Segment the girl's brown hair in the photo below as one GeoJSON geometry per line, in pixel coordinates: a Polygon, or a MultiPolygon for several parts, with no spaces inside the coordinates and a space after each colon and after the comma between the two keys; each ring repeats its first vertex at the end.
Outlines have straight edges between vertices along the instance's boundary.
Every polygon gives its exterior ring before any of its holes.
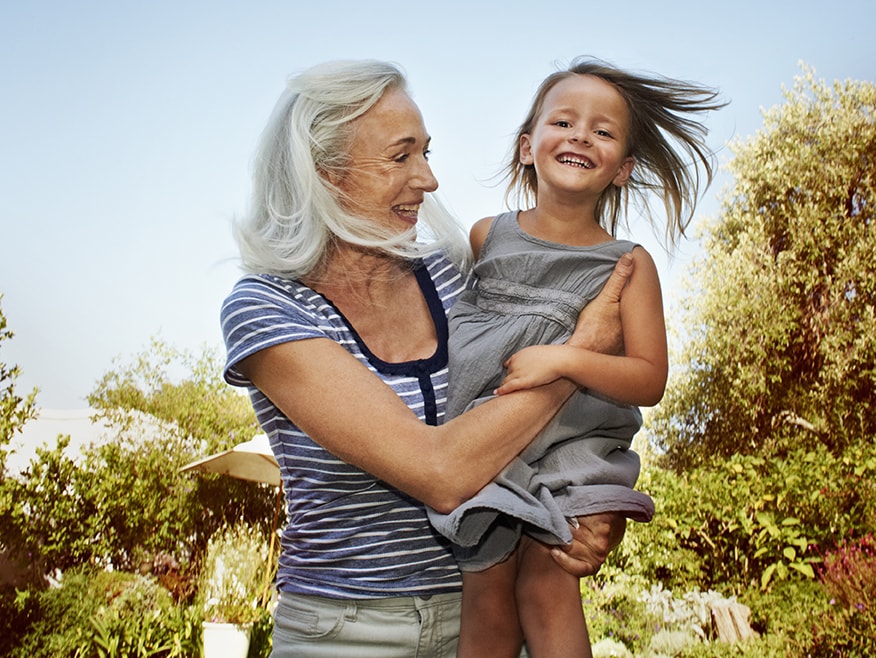
{"type": "Polygon", "coordinates": [[[704,143],[708,130],[695,116],[725,106],[728,102],[718,99],[718,91],[698,84],[659,76],[626,72],[598,59],[577,57],[567,69],[553,73],[542,82],[534,97],[530,111],[518,130],[504,172],[508,182],[506,202],[513,200],[525,207],[537,203],[538,183],[534,166],[520,164],[519,149],[521,136],[532,133],[544,105],[546,95],[562,80],[578,75],[592,75],[613,85],[626,101],[630,114],[630,135],[627,155],[634,157],[635,165],[631,177],[624,187],[608,186],[596,207],[597,221],[614,236],[621,220],[625,217],[630,195],[634,196],[652,225],[656,225],[651,213],[648,195],[653,192],[663,200],[667,216],[665,235],[668,247],[674,245],[690,223],[701,188],[707,188],[713,177],[713,153],[704,143]]]}

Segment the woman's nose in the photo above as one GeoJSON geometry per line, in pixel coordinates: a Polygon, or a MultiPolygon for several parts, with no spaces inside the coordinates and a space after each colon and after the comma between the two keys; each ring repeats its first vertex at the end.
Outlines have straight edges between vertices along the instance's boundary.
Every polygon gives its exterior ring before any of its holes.
{"type": "Polygon", "coordinates": [[[438,182],[432,171],[430,166],[427,160],[424,157],[416,174],[415,187],[423,190],[427,192],[434,192],[438,187],[438,182]]]}

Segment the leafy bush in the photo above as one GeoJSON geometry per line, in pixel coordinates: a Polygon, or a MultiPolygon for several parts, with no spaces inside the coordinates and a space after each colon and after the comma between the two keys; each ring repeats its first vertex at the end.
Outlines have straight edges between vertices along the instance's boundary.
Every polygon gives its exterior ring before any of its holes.
{"type": "Polygon", "coordinates": [[[262,617],[271,597],[270,585],[273,581],[274,565],[269,561],[267,540],[261,532],[244,524],[238,524],[220,530],[210,539],[200,575],[198,599],[203,610],[203,620],[220,623],[250,624],[262,617]]]}
{"type": "Polygon", "coordinates": [[[637,650],[648,645],[651,637],[658,629],[654,620],[647,615],[645,604],[637,598],[642,586],[633,578],[627,578],[621,574],[613,580],[598,582],[593,579],[583,579],[581,585],[582,597],[591,643],[596,644],[601,643],[600,654],[605,655],[623,655],[615,645],[619,644],[630,650],[637,650]]]}
{"type": "MultiPolygon", "coordinates": [[[[37,457],[21,475],[0,480],[0,536],[14,540],[14,549],[63,571],[85,564],[127,571],[136,571],[142,564],[164,554],[183,565],[197,564],[209,538],[218,527],[242,520],[268,528],[275,503],[274,489],[260,484],[217,475],[179,473],[180,466],[212,452],[226,449],[255,433],[255,417],[247,399],[220,381],[218,359],[209,353],[200,358],[181,356],[161,345],[154,345],[155,352],[140,355],[133,366],[124,366],[106,375],[90,401],[112,425],[112,439],[89,447],[76,459],[64,452],[70,438],[61,436],[54,448],[38,448],[37,457]],[[179,369],[190,368],[192,373],[173,382],[168,363],[179,369]]],[[[177,594],[193,590],[180,583],[177,594]]]]}
{"type": "Polygon", "coordinates": [[[815,632],[814,655],[870,656],[873,648],[873,639],[876,635],[876,541],[871,534],[860,540],[844,542],[838,549],[827,554],[820,572],[821,582],[830,598],[829,611],[822,618],[815,632]]]}
{"type": "Polygon", "coordinates": [[[175,604],[169,593],[152,578],[131,574],[83,569],[69,572],[63,578],[59,586],[40,591],[30,590],[19,595],[15,608],[29,621],[17,643],[9,648],[8,658],[75,658],[96,656],[102,658],[188,657],[197,655],[200,650],[199,619],[193,609],[175,604]]]}
{"type": "Polygon", "coordinates": [[[834,546],[835,538],[860,536],[862,528],[876,527],[876,445],[851,446],[838,459],[817,443],[811,448],[798,448],[772,458],[740,455],[719,459],[680,475],[655,466],[646,469],[637,485],[653,497],[658,511],[651,524],[631,524],[622,545],[611,555],[603,573],[605,578],[621,571],[673,589],[718,588],[738,594],[752,587],[769,588],[774,582],[790,579],[813,579],[822,553],[834,546]]]}

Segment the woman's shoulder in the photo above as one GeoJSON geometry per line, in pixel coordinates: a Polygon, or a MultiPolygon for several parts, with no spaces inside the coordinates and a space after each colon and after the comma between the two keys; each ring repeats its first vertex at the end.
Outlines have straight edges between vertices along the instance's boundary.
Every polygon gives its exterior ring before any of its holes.
{"type": "Polygon", "coordinates": [[[465,287],[469,276],[470,272],[461,270],[455,262],[442,252],[437,252],[424,257],[420,262],[427,272],[437,293],[445,305],[452,303],[465,287]]]}
{"type": "Polygon", "coordinates": [[[310,314],[318,304],[318,293],[296,280],[269,274],[246,274],[237,280],[223,302],[221,309],[222,319],[250,317],[281,312],[283,315],[298,314],[310,314]]]}
{"type": "Polygon", "coordinates": [[[236,281],[226,299],[250,296],[274,296],[278,294],[289,295],[295,295],[305,286],[295,279],[286,278],[271,274],[257,273],[246,273],[236,281]]]}
{"type": "Polygon", "coordinates": [[[457,273],[464,272],[467,264],[459,262],[459,259],[439,250],[423,256],[414,261],[415,266],[425,266],[433,277],[452,275],[453,272],[457,273]]]}

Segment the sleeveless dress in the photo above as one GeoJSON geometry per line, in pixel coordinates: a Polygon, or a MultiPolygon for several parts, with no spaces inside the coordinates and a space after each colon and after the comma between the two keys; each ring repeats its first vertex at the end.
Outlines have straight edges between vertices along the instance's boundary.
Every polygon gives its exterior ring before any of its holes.
{"type": "MultiPolygon", "coordinates": [[[[538,437],[482,491],[447,515],[429,509],[430,520],[438,531],[455,543],[455,555],[462,570],[478,571],[504,560],[514,549],[523,531],[548,544],[570,544],[572,537],[567,518],[605,512],[617,512],[642,523],[651,520],[655,508],[650,497],[633,489],[640,470],[639,458],[630,448],[632,438],[642,425],[639,408],[617,403],[582,390],[575,393],[538,437]]],[[[493,397],[492,393],[504,376],[502,365],[510,355],[529,345],[563,343],[572,333],[581,309],[598,295],[621,255],[636,246],[631,241],[614,240],[588,247],[577,247],[548,242],[526,234],[519,226],[516,211],[495,217],[475,268],[474,284],[462,294],[450,311],[448,419],[493,397]]]]}

